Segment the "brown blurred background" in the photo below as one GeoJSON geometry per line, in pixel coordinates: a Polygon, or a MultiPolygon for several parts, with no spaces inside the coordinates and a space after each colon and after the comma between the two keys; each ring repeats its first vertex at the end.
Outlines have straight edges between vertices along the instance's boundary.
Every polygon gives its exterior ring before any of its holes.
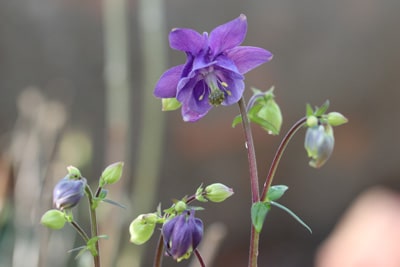
{"type": "MultiPolygon", "coordinates": [[[[110,198],[126,205],[127,209],[123,210],[105,205],[99,215],[102,221],[101,232],[110,236],[101,243],[105,266],[150,266],[157,237],[153,237],[140,261],[141,250],[128,242],[128,223],[140,213],[153,211],[160,201],[166,208],[172,199],[192,194],[201,183],[222,182],[234,188],[235,196],[221,204],[205,203],[206,210],[198,213],[207,226],[214,222],[223,222],[227,234],[218,248],[213,266],[246,266],[248,252],[250,195],[246,154],[241,127],[231,128],[231,121],[238,113],[238,107],[216,108],[198,123],[183,123],[179,111],[161,113],[159,100],[152,98],[153,86],[163,71],[184,61],[184,55],[168,48],[168,31],[174,27],[194,28],[200,32],[207,31],[244,13],[248,19],[248,33],[244,44],[266,48],[274,54],[273,60],[246,75],[247,87],[253,86],[265,90],[274,84],[277,102],[281,105],[284,118],[281,137],[269,136],[256,126],[254,131],[261,185],[282,135],[305,111],[305,104],[320,105],[328,98],[332,104],[330,110],[339,111],[349,118],[349,123],[335,129],[336,145],[331,160],[320,170],[310,169],[303,145],[304,132],[300,132],[289,146],[273,183],[289,185],[289,190],[281,202],[297,213],[313,230],[312,236],[285,213],[275,209],[270,213],[261,236],[260,253],[260,266],[313,266],[316,251],[355,197],[370,186],[381,185],[396,190],[400,188],[399,143],[400,53],[400,2],[395,0],[349,0],[329,1],[305,0],[253,1],[171,0],[163,1],[107,0],[0,0],[0,266],[85,266],[85,256],[76,262],[66,251],[82,244],[68,225],[62,231],[49,231],[39,225],[40,216],[51,207],[51,192],[55,182],[66,174],[65,166],[76,165],[94,186],[103,168],[113,161],[125,161],[125,171],[121,183],[110,187],[110,198]]],[[[85,223],[86,203],[76,209],[77,218],[85,223]]],[[[186,266],[187,262],[177,264],[165,258],[164,266],[186,266]]]]}

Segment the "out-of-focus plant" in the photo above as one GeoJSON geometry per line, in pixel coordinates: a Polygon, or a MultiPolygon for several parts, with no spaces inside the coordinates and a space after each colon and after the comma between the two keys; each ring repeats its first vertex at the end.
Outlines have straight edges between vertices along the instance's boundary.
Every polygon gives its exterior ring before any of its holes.
{"type": "Polygon", "coordinates": [[[72,166],[67,167],[68,174],[57,183],[53,190],[53,202],[55,209],[51,209],[44,213],[41,219],[41,223],[48,228],[57,230],[63,228],[66,223],[69,223],[83,239],[85,245],[71,250],[72,251],[79,251],[78,256],[87,251],[89,251],[93,257],[95,267],[100,267],[100,254],[98,242],[100,238],[107,238],[107,236],[98,234],[98,229],[96,210],[101,202],[106,202],[122,207],[122,205],[106,198],[108,192],[105,188],[105,186],[118,182],[122,176],[123,162],[116,162],[105,168],[100,177],[96,191],[92,191],[86,180],[78,169],[72,166]],[[91,231],[89,235],[85,231],[74,218],[72,208],[78,205],[84,196],[88,198],[90,219],[91,223],[90,227],[91,231]]]}

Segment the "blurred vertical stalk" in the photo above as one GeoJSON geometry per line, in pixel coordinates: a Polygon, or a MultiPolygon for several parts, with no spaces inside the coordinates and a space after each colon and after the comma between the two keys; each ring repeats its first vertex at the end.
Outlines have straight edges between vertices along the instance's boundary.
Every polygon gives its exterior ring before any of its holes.
{"type": "MultiPolygon", "coordinates": [[[[130,162],[130,134],[131,130],[130,123],[130,87],[131,87],[129,75],[130,68],[129,64],[128,27],[127,4],[127,0],[103,0],[103,18],[104,40],[104,73],[105,85],[106,147],[105,156],[106,164],[118,161],[130,162]]],[[[121,229],[123,224],[123,216],[121,216],[121,210],[111,207],[101,216],[105,219],[99,219],[100,225],[100,233],[106,233],[111,238],[105,242],[100,242],[100,251],[102,259],[102,265],[107,266],[115,266],[114,262],[118,252],[119,242],[122,233],[121,229]]],[[[128,179],[121,179],[121,182],[113,185],[113,191],[120,192],[119,198],[123,199],[127,192],[124,189],[128,179]]],[[[128,168],[129,164],[125,164],[124,173],[127,178],[130,172],[128,168]]]]}
{"type": "MultiPolygon", "coordinates": [[[[134,217],[138,214],[155,210],[156,203],[155,199],[159,174],[162,151],[162,140],[164,129],[164,117],[161,111],[161,106],[160,101],[153,96],[153,89],[156,82],[165,69],[166,63],[166,54],[165,50],[166,44],[166,38],[163,0],[138,0],[138,7],[139,36],[143,66],[142,87],[143,89],[141,103],[141,120],[139,131],[138,163],[135,165],[133,189],[133,207],[134,217]]],[[[135,258],[136,263],[130,266],[141,266],[143,251],[144,246],[135,246],[136,253],[135,258]]]]}

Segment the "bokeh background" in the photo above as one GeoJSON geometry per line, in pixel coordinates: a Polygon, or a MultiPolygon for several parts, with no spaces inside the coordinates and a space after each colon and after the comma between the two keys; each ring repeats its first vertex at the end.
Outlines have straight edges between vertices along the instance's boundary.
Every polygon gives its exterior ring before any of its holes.
{"type": "MultiPolygon", "coordinates": [[[[260,266],[313,266],[316,252],[355,197],[369,187],[379,185],[395,190],[399,189],[399,150],[400,48],[400,2],[395,0],[348,0],[328,1],[306,0],[255,0],[249,1],[213,0],[103,0],[0,0],[0,266],[90,266],[90,258],[85,255],[77,260],[65,251],[83,244],[68,225],[61,231],[50,231],[39,225],[41,215],[51,207],[51,194],[53,185],[66,174],[65,166],[76,165],[94,186],[103,168],[111,162],[125,161],[125,171],[120,183],[109,187],[110,198],[127,206],[126,210],[102,205],[99,216],[101,221],[100,232],[110,236],[101,245],[104,266],[151,266],[153,252],[157,238],[153,237],[147,246],[139,247],[129,243],[128,224],[140,213],[154,211],[158,203],[168,207],[173,199],[192,194],[201,183],[207,184],[218,181],[233,187],[235,196],[220,204],[205,203],[206,210],[198,213],[207,226],[217,223],[213,236],[221,236],[221,242],[215,242],[213,266],[246,266],[248,252],[250,192],[248,181],[247,159],[241,127],[231,128],[231,121],[238,113],[237,106],[215,108],[203,119],[196,123],[183,123],[179,111],[164,113],[160,112],[160,102],[152,96],[153,87],[164,70],[184,61],[184,55],[168,48],[168,31],[174,27],[194,28],[200,32],[207,31],[244,13],[248,18],[248,33],[244,44],[266,48],[274,54],[273,60],[246,75],[247,86],[265,90],[274,84],[276,97],[284,116],[281,136],[269,136],[257,127],[253,127],[261,184],[266,175],[270,162],[283,134],[305,111],[305,104],[320,105],[329,98],[332,110],[345,114],[350,123],[335,129],[336,144],[332,159],[321,169],[310,169],[303,145],[304,132],[299,133],[288,148],[275,178],[275,183],[289,185],[289,190],[281,201],[302,217],[313,230],[312,236],[285,213],[274,209],[269,215],[261,237],[260,252],[260,266]]],[[[87,207],[85,203],[75,210],[76,216],[85,226],[87,207]]],[[[171,259],[165,258],[164,266],[188,266],[186,261],[176,265],[171,259]]]]}

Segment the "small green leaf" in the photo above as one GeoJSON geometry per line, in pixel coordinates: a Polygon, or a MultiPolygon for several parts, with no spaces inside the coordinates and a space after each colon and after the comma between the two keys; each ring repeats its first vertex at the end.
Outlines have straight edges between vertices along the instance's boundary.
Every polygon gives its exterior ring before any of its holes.
{"type": "Polygon", "coordinates": [[[236,127],[236,125],[240,124],[242,122],[242,118],[241,115],[237,115],[233,120],[232,124],[232,128],[236,127]]]}
{"type": "Polygon", "coordinates": [[[273,201],[270,201],[270,204],[279,208],[283,210],[289,214],[290,215],[304,227],[312,234],[312,231],[310,227],[299,217],[296,214],[286,207],[285,206],[273,201]]]}
{"type": "Polygon", "coordinates": [[[267,199],[271,201],[275,201],[281,198],[285,192],[288,188],[286,185],[274,185],[269,188],[267,195],[267,199]]]}
{"type": "Polygon", "coordinates": [[[264,223],[266,216],[269,211],[271,207],[269,203],[267,202],[257,202],[253,204],[251,208],[251,217],[252,223],[258,233],[260,233],[264,223]]]}
{"type": "Polygon", "coordinates": [[[176,98],[163,98],[162,101],[162,111],[172,111],[177,109],[180,108],[181,104],[176,98]]]}
{"type": "Polygon", "coordinates": [[[124,205],[112,200],[108,199],[103,199],[102,201],[121,208],[124,209],[126,209],[126,205],[125,207],[124,205]]]}

